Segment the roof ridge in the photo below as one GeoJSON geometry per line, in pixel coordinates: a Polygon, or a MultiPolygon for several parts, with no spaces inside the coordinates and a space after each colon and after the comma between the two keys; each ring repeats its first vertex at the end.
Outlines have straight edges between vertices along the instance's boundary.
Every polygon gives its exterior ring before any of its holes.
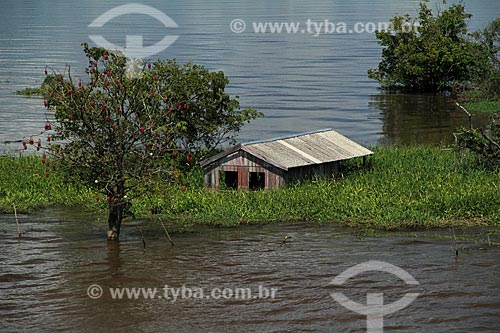
{"type": "Polygon", "coordinates": [[[264,140],[249,142],[235,146],[212,157],[200,162],[201,166],[204,168],[216,161],[240,150],[252,155],[261,160],[284,170],[301,166],[334,162],[373,154],[373,152],[347,137],[332,129],[324,129],[264,140]]]}
{"type": "Polygon", "coordinates": [[[252,145],[257,144],[282,140],[286,139],[299,137],[307,135],[319,133],[329,131],[335,131],[331,128],[327,128],[323,129],[311,131],[283,136],[266,139],[251,141],[245,143],[241,143],[241,146],[248,146],[252,145]]]}

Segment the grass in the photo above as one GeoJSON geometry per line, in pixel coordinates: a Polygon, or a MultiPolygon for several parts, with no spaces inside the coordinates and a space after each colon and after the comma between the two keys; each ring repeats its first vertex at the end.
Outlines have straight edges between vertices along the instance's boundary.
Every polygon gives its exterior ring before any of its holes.
{"type": "MultiPolygon", "coordinates": [[[[235,226],[243,224],[298,221],[308,221],[324,223],[336,223],[357,227],[384,230],[424,229],[455,226],[497,226],[500,221],[500,172],[479,167],[473,156],[466,156],[452,150],[445,150],[434,147],[419,147],[393,148],[381,147],[375,149],[375,154],[370,160],[370,166],[366,169],[361,168],[360,161],[348,163],[344,178],[329,180],[322,179],[296,184],[280,190],[247,192],[227,191],[208,191],[202,188],[200,176],[183,192],[178,185],[160,185],[148,196],[135,201],[133,208],[137,216],[150,216],[152,210],[175,225],[202,224],[216,226],[235,226]]],[[[12,202],[26,210],[51,205],[79,205],[103,211],[103,207],[95,203],[95,195],[84,188],[64,183],[58,174],[45,179],[44,167],[39,165],[39,158],[0,158],[1,176],[0,211],[12,212],[12,202]]]]}
{"type": "Polygon", "coordinates": [[[96,209],[94,193],[84,187],[77,184],[66,183],[61,175],[49,167],[42,165],[40,156],[33,156],[16,157],[10,156],[0,156],[0,213],[12,213],[14,203],[19,212],[33,212],[39,209],[54,206],[83,206],[90,209],[96,209]]]}
{"type": "Polygon", "coordinates": [[[16,95],[29,96],[38,96],[42,95],[41,88],[37,87],[27,87],[27,88],[20,90],[16,91],[16,95]]]}
{"type": "Polygon", "coordinates": [[[477,102],[468,102],[464,104],[464,107],[469,111],[473,113],[486,113],[490,114],[495,113],[500,113],[500,101],[479,101],[477,102]]]}
{"type": "MultiPolygon", "coordinates": [[[[282,190],[247,192],[223,191],[219,192],[207,191],[194,186],[183,192],[177,189],[166,191],[167,195],[156,197],[155,207],[168,219],[222,226],[233,226],[245,223],[256,223],[305,220],[326,223],[333,222],[353,226],[387,230],[402,229],[422,229],[455,225],[496,225],[500,218],[500,197],[499,193],[500,177],[498,172],[477,167],[473,156],[466,157],[454,151],[431,147],[411,147],[407,148],[376,148],[369,170],[362,170],[359,164],[350,164],[351,171],[344,179],[311,181],[294,185],[282,190]]],[[[149,203],[145,201],[136,203],[145,208],[149,203]]]]}

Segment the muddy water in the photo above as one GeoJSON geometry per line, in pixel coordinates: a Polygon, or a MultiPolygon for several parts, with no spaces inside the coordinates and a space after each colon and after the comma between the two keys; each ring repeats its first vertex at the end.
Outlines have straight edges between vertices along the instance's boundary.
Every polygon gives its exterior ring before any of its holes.
{"type": "Polygon", "coordinates": [[[15,223],[12,216],[1,216],[0,224],[0,332],[39,332],[60,331],[91,332],[343,332],[365,332],[366,317],[353,313],[335,302],[329,294],[340,291],[355,302],[366,304],[366,293],[383,292],[385,304],[392,303],[407,293],[421,293],[409,307],[384,318],[385,332],[500,332],[500,248],[472,240],[454,242],[450,232],[392,234],[385,237],[358,237],[351,231],[336,227],[301,224],[259,226],[228,230],[222,229],[202,230],[173,236],[176,246],[172,247],[163,237],[145,233],[146,245],[145,251],[136,227],[126,226],[120,245],[108,245],[104,239],[103,224],[96,223],[96,218],[77,212],[52,211],[35,216],[20,216],[23,233],[21,240],[17,239],[15,223]],[[208,293],[214,288],[249,288],[255,292],[262,288],[277,288],[275,299],[260,297],[247,300],[179,298],[175,301],[157,297],[153,299],[112,299],[108,288],[127,287],[162,288],[165,284],[174,287],[204,288],[208,293]],[[366,272],[350,279],[341,288],[329,284],[333,278],[349,267],[370,260],[386,261],[407,270],[420,284],[412,287],[390,273],[366,272]],[[100,299],[91,299],[87,294],[88,286],[99,284],[105,291],[100,299]],[[282,243],[284,236],[291,236],[291,240],[282,243]],[[459,257],[455,258],[455,248],[459,248],[459,257]]]}

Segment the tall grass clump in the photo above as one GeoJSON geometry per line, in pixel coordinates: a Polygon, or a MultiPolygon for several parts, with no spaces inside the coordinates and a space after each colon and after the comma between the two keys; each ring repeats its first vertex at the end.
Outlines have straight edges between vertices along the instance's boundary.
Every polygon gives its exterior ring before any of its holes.
{"type": "Polygon", "coordinates": [[[42,164],[40,156],[31,155],[31,156],[16,157],[12,156],[0,156],[0,213],[12,213],[14,203],[20,212],[31,212],[41,208],[59,205],[74,206],[76,205],[89,207],[96,202],[96,197],[93,192],[78,184],[70,183],[65,182],[63,176],[58,172],[49,166],[42,164]]]}

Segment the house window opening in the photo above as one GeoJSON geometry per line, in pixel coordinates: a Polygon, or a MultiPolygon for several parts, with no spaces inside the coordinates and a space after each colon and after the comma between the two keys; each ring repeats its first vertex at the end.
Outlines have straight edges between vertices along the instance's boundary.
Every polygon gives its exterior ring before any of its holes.
{"type": "Polygon", "coordinates": [[[224,171],[224,183],[226,188],[229,189],[238,189],[238,172],[234,171],[224,171]]]}
{"type": "Polygon", "coordinates": [[[249,175],[249,186],[250,190],[261,190],[265,188],[265,173],[263,172],[250,172],[249,175]]]}

